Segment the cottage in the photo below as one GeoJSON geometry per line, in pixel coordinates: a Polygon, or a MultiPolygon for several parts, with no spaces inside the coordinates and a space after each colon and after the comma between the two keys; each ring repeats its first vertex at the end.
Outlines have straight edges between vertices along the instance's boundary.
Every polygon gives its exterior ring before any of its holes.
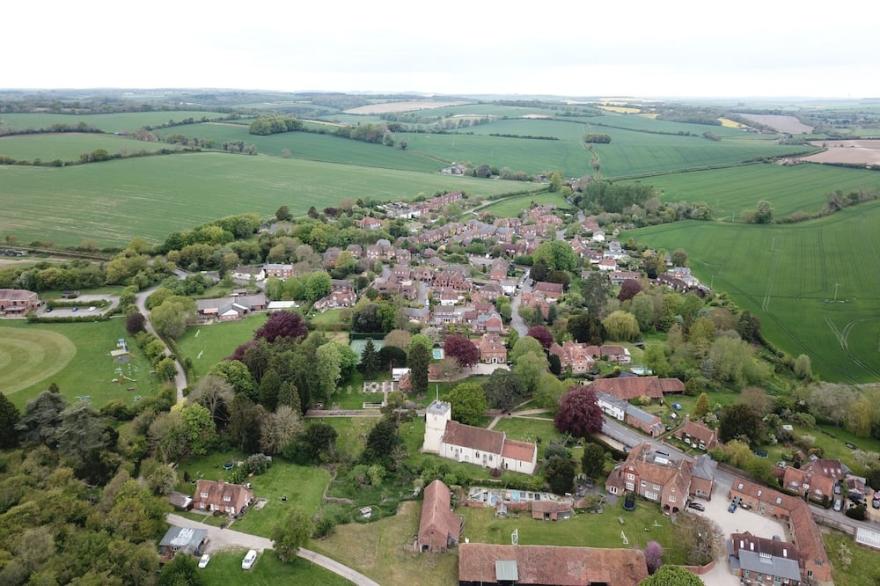
{"type": "Polygon", "coordinates": [[[337,290],[322,298],[314,303],[313,308],[319,312],[323,312],[329,309],[353,307],[357,300],[357,296],[353,290],[337,290]]]}
{"type": "Polygon", "coordinates": [[[800,469],[792,467],[786,467],[783,476],[783,489],[799,494],[819,503],[832,498],[834,486],[843,479],[848,470],[839,460],[817,459],[804,464],[800,469]]]}
{"type": "Polygon", "coordinates": [[[363,229],[371,231],[381,229],[382,225],[381,221],[375,218],[368,216],[357,222],[358,226],[363,229]]]}
{"type": "Polygon", "coordinates": [[[559,546],[517,545],[500,545],[476,543],[466,543],[459,546],[459,585],[464,586],[479,586],[509,584],[516,584],[532,586],[636,586],[648,576],[644,553],[640,550],[623,548],[607,549],[559,546]]]}
{"type": "Polygon", "coordinates": [[[714,448],[718,444],[717,432],[701,423],[687,419],[684,424],[675,431],[673,435],[688,445],[703,450],[709,450],[714,448]]]}
{"type": "Polygon", "coordinates": [[[40,307],[40,301],[37,293],[22,289],[0,289],[0,314],[9,315],[22,315],[35,310],[40,307]]]}
{"type": "Polygon", "coordinates": [[[426,410],[426,426],[423,447],[423,451],[435,453],[445,458],[491,468],[533,474],[537,464],[537,448],[535,444],[508,439],[505,433],[467,425],[451,420],[451,404],[439,401],[433,401],[426,410]]]}
{"type": "Polygon", "coordinates": [[[240,515],[251,503],[254,497],[253,492],[245,486],[218,481],[201,479],[196,482],[196,487],[193,497],[193,509],[200,511],[220,512],[235,516],[240,515]]]}
{"type": "Polygon", "coordinates": [[[239,281],[249,281],[253,280],[259,282],[265,280],[266,276],[265,269],[261,266],[256,266],[242,265],[235,268],[232,272],[233,279],[239,281]]]}
{"type": "Polygon", "coordinates": [[[463,520],[454,514],[451,509],[451,494],[449,488],[440,480],[435,480],[425,488],[420,519],[417,545],[420,552],[444,552],[458,544],[463,524],[463,520]]]}
{"type": "Polygon", "coordinates": [[[264,271],[267,278],[289,279],[293,275],[293,265],[289,264],[267,263],[264,267],[264,271]]]}
{"type": "Polygon", "coordinates": [[[543,294],[546,301],[553,303],[559,300],[563,294],[563,286],[561,283],[541,282],[537,282],[533,288],[535,292],[539,292],[543,294]]]}

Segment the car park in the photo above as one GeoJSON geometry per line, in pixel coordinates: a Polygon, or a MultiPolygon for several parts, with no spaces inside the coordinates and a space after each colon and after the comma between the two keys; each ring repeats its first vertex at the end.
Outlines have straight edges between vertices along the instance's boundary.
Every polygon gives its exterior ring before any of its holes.
{"type": "Polygon", "coordinates": [[[211,556],[207,553],[202,555],[199,561],[198,566],[200,568],[205,568],[208,564],[210,562],[211,556]]]}
{"type": "Polygon", "coordinates": [[[243,570],[250,570],[253,566],[257,558],[257,554],[256,550],[249,550],[244,558],[243,558],[241,566],[243,570]]]}

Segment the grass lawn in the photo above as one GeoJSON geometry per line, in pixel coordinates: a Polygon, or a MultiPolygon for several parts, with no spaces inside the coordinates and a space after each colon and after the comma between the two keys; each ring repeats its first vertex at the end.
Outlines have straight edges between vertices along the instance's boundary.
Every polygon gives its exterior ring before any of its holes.
{"type": "Polygon", "coordinates": [[[242,549],[225,551],[214,554],[207,567],[198,571],[206,585],[272,586],[279,584],[293,584],[339,586],[352,584],[345,579],[306,560],[299,558],[290,563],[284,563],[279,560],[273,551],[269,550],[260,555],[252,569],[247,571],[241,569],[241,562],[246,552],[242,549]]]}
{"type": "Polygon", "coordinates": [[[826,380],[857,383],[873,381],[880,377],[880,355],[877,351],[877,342],[880,337],[880,271],[876,270],[880,238],[880,202],[871,202],[847,209],[825,218],[800,224],[763,226],[709,222],[680,222],[624,233],[621,240],[634,237],[643,244],[665,250],[684,249],[689,253],[691,267],[700,280],[716,289],[726,291],[741,308],[750,311],[760,319],[764,337],[793,356],[803,353],[811,357],[813,371],[826,380]]]}
{"type": "MultiPolygon", "coordinates": [[[[561,444],[563,436],[556,429],[552,420],[552,416],[538,416],[549,418],[545,420],[518,418],[502,418],[494,428],[497,431],[505,432],[512,439],[538,443],[538,456],[539,462],[543,457],[546,447],[555,441],[561,444]]],[[[574,459],[579,460],[582,449],[578,448],[573,451],[574,459]]]]}
{"type": "Polygon", "coordinates": [[[111,154],[129,154],[143,152],[154,152],[164,148],[175,150],[180,147],[164,143],[139,141],[112,135],[89,133],[60,133],[58,134],[41,134],[9,136],[0,138],[0,156],[5,156],[18,160],[31,161],[39,159],[45,162],[60,160],[66,162],[80,160],[80,155],[102,148],[111,154]]]}
{"type": "Polygon", "coordinates": [[[309,318],[313,326],[318,329],[331,329],[344,323],[350,324],[351,310],[341,308],[339,309],[331,309],[321,313],[317,313],[309,318]]]}
{"type": "Polygon", "coordinates": [[[0,320],[0,386],[12,401],[21,408],[53,382],[57,383],[62,394],[72,403],[79,397],[87,397],[94,407],[98,408],[113,400],[121,400],[128,404],[157,392],[162,385],[151,372],[151,367],[126,331],[124,319],[111,319],[107,321],[85,323],[31,324],[23,320],[0,320]],[[109,355],[119,338],[126,338],[132,359],[125,365],[117,364],[109,355]],[[116,368],[121,368],[123,375],[134,380],[124,380],[122,385],[111,381],[118,376],[116,368]]]}
{"type": "Polygon", "coordinates": [[[648,541],[655,540],[664,547],[664,563],[685,563],[686,552],[678,547],[677,531],[670,518],[663,515],[656,504],[641,500],[637,502],[635,512],[624,511],[621,498],[616,505],[610,505],[600,514],[584,513],[578,514],[568,520],[553,522],[535,520],[528,514],[512,515],[503,519],[497,519],[493,508],[457,508],[456,514],[463,516],[465,521],[462,538],[468,538],[473,542],[503,544],[509,544],[513,529],[519,529],[519,542],[523,545],[551,545],[613,548],[630,547],[644,548],[648,541]],[[621,532],[625,534],[629,542],[629,547],[623,544],[621,532]],[[624,519],[622,526],[618,519],[624,519]]]}
{"type": "MultiPolygon", "coordinates": [[[[249,479],[253,486],[254,493],[257,498],[266,498],[268,502],[262,510],[250,510],[231,526],[240,531],[268,537],[274,526],[283,516],[288,509],[297,507],[310,514],[317,512],[321,505],[323,493],[330,480],[330,474],[323,468],[299,466],[276,457],[271,467],[266,473],[249,479]],[[285,503],[279,499],[283,496],[288,496],[285,503]]],[[[222,468],[225,462],[244,460],[244,455],[238,452],[232,451],[208,454],[205,458],[192,459],[180,463],[179,472],[180,484],[178,489],[186,494],[192,494],[193,485],[182,481],[186,472],[192,480],[203,478],[214,480],[228,480],[228,473],[222,468]]]]}
{"type": "Polygon", "coordinates": [[[100,244],[125,244],[135,235],[156,243],[172,231],[186,229],[226,215],[249,212],[272,214],[281,204],[288,205],[292,214],[304,214],[311,205],[321,209],[345,199],[410,199],[420,195],[429,196],[441,190],[462,190],[477,197],[539,189],[538,185],[517,182],[446,176],[438,174],[264,156],[251,156],[216,153],[192,153],[180,155],[149,157],[59,168],[4,166],[0,169],[0,205],[4,211],[0,219],[0,232],[17,236],[22,242],[38,239],[59,244],[77,244],[86,237],[100,244]]]}
{"type": "Polygon", "coordinates": [[[438,554],[419,554],[410,549],[418,533],[420,502],[406,502],[401,505],[398,514],[369,524],[353,523],[337,526],[333,534],[323,539],[311,541],[308,547],[349,566],[383,584],[400,584],[434,586],[457,584],[457,557],[454,553],[438,554]]]}
{"type": "Polygon", "coordinates": [[[176,342],[183,357],[191,359],[193,376],[190,381],[191,385],[207,373],[215,364],[230,355],[237,346],[245,342],[251,338],[255,330],[265,323],[267,314],[254,314],[241,320],[194,327],[189,328],[182,338],[176,342]]]}
{"type": "MultiPolygon", "coordinates": [[[[823,457],[840,460],[857,474],[864,474],[865,470],[853,456],[853,450],[845,446],[846,442],[852,443],[859,449],[876,453],[880,453],[880,440],[869,438],[860,438],[841,428],[825,424],[826,425],[818,425],[813,430],[794,425],[794,436],[810,435],[815,441],[815,446],[823,449],[823,457]]],[[[778,445],[767,448],[769,458],[778,461],[791,452],[791,449],[785,446],[778,445]]]]}
{"type": "Polygon", "coordinates": [[[566,208],[571,207],[561,194],[557,193],[541,193],[541,194],[518,196],[504,199],[480,209],[479,212],[487,212],[492,214],[497,217],[516,217],[523,211],[531,207],[532,203],[543,205],[554,205],[561,208],[566,208]]]}
{"type": "Polygon", "coordinates": [[[348,456],[353,459],[359,457],[365,445],[367,435],[374,425],[379,422],[379,418],[354,417],[350,418],[342,418],[332,417],[330,418],[309,418],[306,423],[324,423],[333,427],[337,432],[337,448],[339,452],[348,456]]]}
{"type": "Polygon", "coordinates": [[[834,583],[838,586],[875,586],[880,583],[880,553],[870,548],[857,544],[851,537],[835,531],[828,531],[823,534],[826,550],[832,564],[834,583]],[[845,565],[843,560],[844,556],[850,560],[849,564],[845,565]]]}

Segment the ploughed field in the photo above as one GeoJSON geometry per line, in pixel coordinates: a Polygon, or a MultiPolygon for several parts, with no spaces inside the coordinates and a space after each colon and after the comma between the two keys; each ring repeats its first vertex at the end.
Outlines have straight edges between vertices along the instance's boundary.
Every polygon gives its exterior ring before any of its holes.
{"type": "Polygon", "coordinates": [[[803,160],[816,163],[853,165],[880,166],[880,139],[873,140],[834,140],[812,141],[812,145],[823,147],[824,151],[804,158],[803,160]]]}
{"type": "Polygon", "coordinates": [[[535,184],[445,176],[438,174],[270,157],[207,153],[196,153],[131,159],[61,168],[0,166],[0,204],[5,212],[0,217],[0,234],[15,234],[22,241],[41,240],[63,245],[77,245],[86,237],[101,244],[122,245],[137,235],[157,242],[173,231],[186,229],[229,214],[252,212],[271,214],[281,205],[288,205],[293,214],[304,214],[312,205],[319,209],[337,204],[345,198],[408,199],[447,190],[461,190],[474,195],[494,195],[538,188],[535,184]]]}
{"type": "Polygon", "coordinates": [[[876,381],[880,375],[880,253],[880,203],[872,202],[850,208],[821,219],[792,225],[752,225],[694,221],[656,226],[626,233],[621,238],[633,237],[651,247],[668,250],[683,248],[688,252],[693,271],[706,284],[729,293],[739,306],[752,312],[760,318],[765,337],[792,355],[809,354],[814,371],[826,380],[850,382],[876,381]]]}

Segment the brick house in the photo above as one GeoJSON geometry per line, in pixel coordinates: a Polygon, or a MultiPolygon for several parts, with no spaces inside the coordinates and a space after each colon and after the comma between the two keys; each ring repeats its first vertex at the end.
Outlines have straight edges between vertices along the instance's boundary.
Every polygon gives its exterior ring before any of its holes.
{"type": "Polygon", "coordinates": [[[557,301],[563,296],[563,285],[560,283],[545,282],[537,282],[533,288],[535,292],[539,292],[543,294],[546,301],[552,303],[557,301]]]}
{"type": "Polygon", "coordinates": [[[717,432],[701,423],[687,419],[684,424],[675,431],[673,435],[688,445],[703,450],[709,450],[715,447],[718,443],[717,432]]]}
{"type": "Polygon", "coordinates": [[[776,539],[768,539],[755,536],[748,532],[742,533],[732,533],[727,543],[729,566],[741,579],[741,583],[751,585],[761,585],[765,584],[795,586],[801,583],[803,568],[802,555],[793,544],[776,539]]]}
{"type": "Polygon", "coordinates": [[[505,364],[507,361],[507,349],[499,335],[494,333],[485,333],[477,342],[477,346],[480,352],[480,361],[487,364],[505,364]]]}
{"type": "Polygon", "coordinates": [[[289,264],[267,263],[264,267],[265,274],[267,278],[272,278],[285,279],[290,278],[293,274],[293,265],[289,264]]]}
{"type": "Polygon", "coordinates": [[[37,293],[22,289],[0,289],[0,314],[11,315],[22,315],[35,310],[40,306],[40,301],[37,293]]]}
{"type": "Polygon", "coordinates": [[[368,230],[379,230],[382,226],[382,222],[375,218],[371,217],[366,217],[361,220],[357,222],[358,226],[363,229],[368,230]]]}
{"type": "Polygon", "coordinates": [[[424,493],[419,526],[417,546],[420,552],[445,552],[449,548],[458,544],[463,524],[463,520],[451,511],[451,495],[450,490],[441,480],[435,480],[424,489],[424,493]]]}
{"type": "Polygon", "coordinates": [[[827,459],[816,459],[805,464],[799,469],[790,466],[785,468],[782,480],[784,489],[804,496],[816,502],[821,503],[826,499],[832,499],[834,486],[845,477],[848,470],[840,461],[827,459]]]}
{"type": "MultiPolygon", "coordinates": [[[[697,496],[696,488],[693,484],[694,461],[688,458],[675,461],[669,454],[656,450],[649,443],[642,443],[631,450],[626,460],[616,466],[606,480],[606,489],[610,494],[618,495],[628,492],[634,492],[645,498],[659,503],[664,511],[674,513],[684,509],[688,497],[692,495],[697,496]]],[[[707,493],[711,495],[711,487],[707,493]]]]}
{"type": "Polygon", "coordinates": [[[240,515],[250,505],[254,498],[253,492],[245,486],[218,481],[199,479],[196,484],[196,488],[193,495],[193,510],[202,511],[220,512],[235,516],[240,515]]]}
{"type": "Polygon", "coordinates": [[[587,344],[579,343],[571,341],[566,341],[561,345],[553,343],[548,351],[559,358],[563,371],[569,370],[574,374],[583,374],[589,372],[593,366],[594,360],[587,344]]]}
{"type": "Polygon", "coordinates": [[[595,392],[604,392],[626,401],[645,396],[654,399],[662,399],[665,394],[676,393],[683,393],[685,389],[684,384],[677,378],[661,378],[654,376],[648,377],[622,377],[597,379],[591,385],[595,392]]]}

